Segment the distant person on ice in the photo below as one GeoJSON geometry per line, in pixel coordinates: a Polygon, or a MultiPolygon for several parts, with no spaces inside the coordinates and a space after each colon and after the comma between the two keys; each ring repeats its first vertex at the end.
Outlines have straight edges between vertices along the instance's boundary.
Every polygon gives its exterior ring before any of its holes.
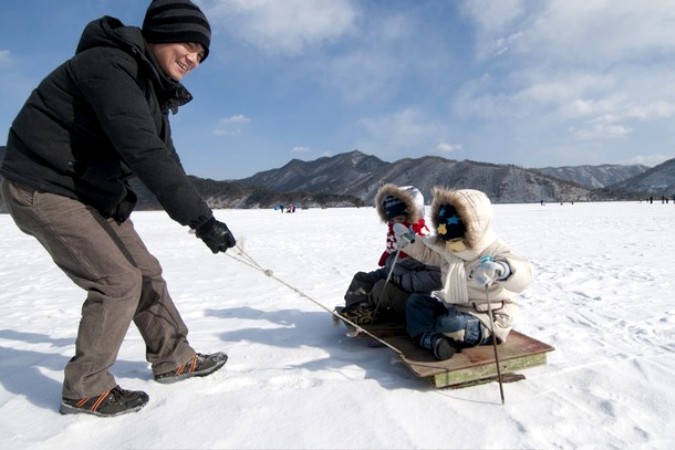
{"type": "Polygon", "coordinates": [[[408,334],[416,344],[431,351],[438,360],[450,359],[461,348],[490,344],[494,338],[498,344],[506,339],[514,323],[518,307],[515,301],[516,295],[526,289],[532,281],[533,273],[531,264],[523,258],[512,252],[507,244],[499,240],[492,228],[493,208],[488,198],[483,192],[475,190],[449,190],[437,187],[434,191],[431,214],[435,235],[419,240],[412,231],[397,233],[397,242],[401,243],[407,254],[426,264],[441,266],[443,288],[431,295],[412,294],[406,304],[406,326],[408,334]],[[495,336],[491,336],[486,295],[489,299],[493,317],[495,336]]]}
{"type": "Polygon", "coordinates": [[[379,218],[387,225],[386,246],[378,262],[379,269],[368,272],[359,272],[355,274],[345,294],[345,308],[339,307],[335,310],[356,324],[361,325],[386,320],[405,323],[405,302],[411,293],[429,293],[442,287],[440,269],[436,266],[427,265],[416,260],[402,251],[397,255],[397,244],[393,229],[394,224],[401,223],[413,230],[417,236],[424,237],[429,231],[425,223],[425,208],[423,194],[413,186],[398,187],[392,184],[385,184],[376,192],[375,203],[379,218]],[[391,278],[386,281],[391,272],[391,278]]]}
{"type": "Polygon", "coordinates": [[[72,281],[87,292],[75,345],[75,356],[66,364],[60,411],[65,414],[84,413],[100,416],[113,416],[141,409],[149,401],[146,392],[121,389],[110,371],[132,320],[146,344],[146,356],[157,382],[170,383],[196,376],[206,376],[221,368],[227,361],[226,353],[200,354],[187,341],[188,330],[169,295],[159,262],[149,253],[129,218],[137,200],[127,181],[136,175],[153,193],[172,219],[193,229],[213,253],[224,252],[237,243],[225,223],[220,223],[189,181],[173,145],[168,116],[193,98],[180,81],[203,63],[209,54],[210,26],[202,11],[188,0],[154,0],[147,9],[142,28],[123,25],[119,20],[108,16],[90,22],[84,30],[74,56],[47,76],[32,93],[10,127],[4,164],[0,170],[4,178],[1,188],[6,206],[20,230],[35,237],[72,281]]]}

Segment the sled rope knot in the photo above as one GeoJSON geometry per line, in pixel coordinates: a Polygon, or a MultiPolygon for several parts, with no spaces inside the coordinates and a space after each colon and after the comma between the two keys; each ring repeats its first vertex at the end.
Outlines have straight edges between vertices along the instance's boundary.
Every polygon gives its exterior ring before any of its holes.
{"type": "Polygon", "coordinates": [[[403,356],[402,351],[380,338],[369,332],[359,325],[333,311],[311,297],[299,289],[291,285],[285,281],[274,275],[273,271],[269,269],[265,269],[256,262],[244,249],[244,240],[240,239],[234,247],[234,252],[230,251],[225,253],[229,257],[250,267],[261,272],[265,275],[284,285],[302,297],[310,301],[331,314],[334,319],[338,319],[343,321],[355,328],[356,333],[363,333],[374,339],[383,345],[395,351],[398,355],[403,356]]]}

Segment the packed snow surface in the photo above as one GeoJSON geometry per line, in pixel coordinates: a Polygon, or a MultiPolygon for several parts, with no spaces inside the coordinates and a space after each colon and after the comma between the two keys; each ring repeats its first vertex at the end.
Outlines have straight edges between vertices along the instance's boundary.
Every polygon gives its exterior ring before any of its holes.
{"type": "Polygon", "coordinates": [[[409,371],[389,348],[369,348],[367,339],[346,337],[344,326],[333,327],[330,310],[340,303],[354,272],[374,270],[385,243],[386,230],[373,208],[296,210],[293,214],[270,210],[219,210],[214,213],[232,229],[246,253],[211,254],[204,244],[162,212],[135,212],[131,218],[150,249],[161,261],[172,296],[190,329],[190,343],[200,352],[226,351],[230,358],[224,369],[208,377],[167,385],[155,384],[144,356],[144,343],[132,325],[112,371],[123,388],[146,390],[151,400],[142,411],[108,419],[82,415],[61,416],[58,412],[64,366],[74,353],[74,341],[84,294],[53,263],[34,239],[21,233],[7,214],[0,215],[0,435],[0,448],[136,449],[219,448],[241,449],[556,448],[675,448],[675,263],[672,254],[675,204],[616,202],[602,203],[495,205],[495,227],[500,237],[534,264],[536,281],[521,297],[522,313],[515,329],[555,347],[546,365],[523,370],[526,380],[504,385],[506,403],[502,406],[496,382],[466,389],[436,389],[409,371]]]}

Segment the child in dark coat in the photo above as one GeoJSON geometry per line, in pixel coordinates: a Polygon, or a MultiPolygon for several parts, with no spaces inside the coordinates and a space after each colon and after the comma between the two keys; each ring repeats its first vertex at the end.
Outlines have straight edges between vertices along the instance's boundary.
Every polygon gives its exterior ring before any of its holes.
{"type": "Polygon", "coordinates": [[[378,262],[379,268],[373,271],[356,273],[344,297],[346,307],[338,308],[341,314],[357,324],[367,324],[385,320],[405,323],[405,303],[411,293],[429,293],[442,287],[439,268],[419,262],[402,251],[398,251],[396,238],[393,228],[395,224],[400,223],[413,230],[417,236],[424,237],[428,229],[425,224],[425,215],[424,198],[420,191],[412,186],[398,187],[392,184],[386,184],[379,189],[374,200],[379,217],[387,225],[386,246],[378,262]]]}

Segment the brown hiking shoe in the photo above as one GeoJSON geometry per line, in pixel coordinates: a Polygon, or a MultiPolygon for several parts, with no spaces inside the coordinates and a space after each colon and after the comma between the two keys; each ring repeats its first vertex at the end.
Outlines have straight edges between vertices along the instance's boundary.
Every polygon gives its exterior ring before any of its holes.
{"type": "Polygon", "coordinates": [[[190,361],[180,366],[173,371],[154,376],[155,381],[166,384],[172,383],[192,377],[203,377],[209,375],[223,367],[227,361],[228,357],[225,353],[220,352],[209,355],[195,354],[190,361]]]}
{"type": "Polygon", "coordinates": [[[105,392],[96,397],[77,399],[70,399],[62,398],[60,409],[60,414],[88,414],[103,417],[112,417],[124,414],[138,411],[146,405],[149,399],[148,395],[142,391],[128,391],[117,386],[112,389],[105,392]]]}

